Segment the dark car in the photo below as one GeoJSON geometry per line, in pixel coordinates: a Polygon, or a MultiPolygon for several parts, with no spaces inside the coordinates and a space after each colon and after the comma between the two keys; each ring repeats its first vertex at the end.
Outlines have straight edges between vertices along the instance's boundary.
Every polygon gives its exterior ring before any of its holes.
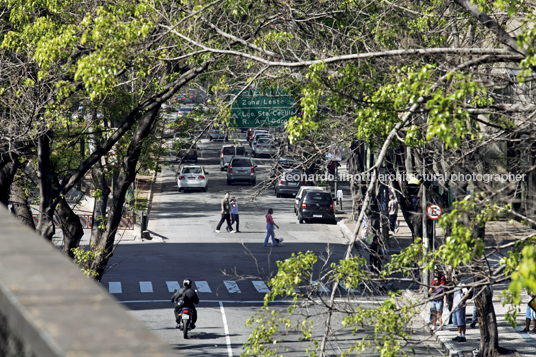
{"type": "Polygon", "coordinates": [[[295,196],[298,192],[301,186],[305,184],[305,171],[298,169],[285,169],[278,179],[275,185],[275,194],[277,198],[281,197],[283,195],[290,195],[295,196]]]}
{"type": "Polygon", "coordinates": [[[180,149],[178,150],[177,155],[177,160],[179,160],[179,162],[182,157],[183,159],[183,163],[187,161],[197,163],[198,159],[198,149],[199,149],[197,145],[193,145],[193,146],[190,150],[191,143],[181,143],[180,149]]]}
{"type": "Polygon", "coordinates": [[[336,221],[334,211],[334,203],[331,194],[332,193],[319,191],[308,191],[301,199],[298,206],[298,220],[301,225],[305,221],[313,220],[315,219],[327,221],[336,225],[336,221]]]}

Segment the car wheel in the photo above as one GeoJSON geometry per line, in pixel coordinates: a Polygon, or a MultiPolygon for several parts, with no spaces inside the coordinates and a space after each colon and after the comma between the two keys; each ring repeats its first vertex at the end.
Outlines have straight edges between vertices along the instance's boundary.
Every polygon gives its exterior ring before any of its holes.
{"type": "Polygon", "coordinates": [[[227,179],[227,185],[231,185],[232,181],[231,183],[231,180],[227,179]]]}
{"type": "Polygon", "coordinates": [[[295,214],[297,214],[297,211],[295,206],[293,209],[295,214]]]}
{"type": "Polygon", "coordinates": [[[178,190],[179,192],[183,192],[184,190],[184,188],[179,188],[178,190]]]}
{"type": "Polygon", "coordinates": [[[252,180],[254,181],[251,181],[251,185],[254,186],[256,185],[256,180],[252,180]]]}
{"type": "Polygon", "coordinates": [[[330,223],[334,225],[338,224],[337,223],[337,220],[332,220],[330,223]]]}
{"type": "Polygon", "coordinates": [[[220,171],[224,172],[222,171],[224,171],[224,167],[220,167],[220,171]]]}
{"type": "Polygon", "coordinates": [[[281,195],[280,194],[276,192],[276,198],[281,198],[281,195]]]}
{"type": "Polygon", "coordinates": [[[303,224],[304,223],[304,219],[298,214],[298,220],[300,224],[303,224]]]}

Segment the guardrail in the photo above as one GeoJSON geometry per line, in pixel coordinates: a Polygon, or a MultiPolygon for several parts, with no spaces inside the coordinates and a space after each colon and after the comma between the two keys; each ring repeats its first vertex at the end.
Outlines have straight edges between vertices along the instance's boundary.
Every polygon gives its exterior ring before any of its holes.
{"type": "Polygon", "coordinates": [[[118,304],[107,292],[81,273],[77,266],[49,243],[14,218],[4,206],[0,205],[0,298],[0,357],[23,356],[178,356],[179,354],[147,328],[142,322],[129,315],[126,309],[118,304]]]}

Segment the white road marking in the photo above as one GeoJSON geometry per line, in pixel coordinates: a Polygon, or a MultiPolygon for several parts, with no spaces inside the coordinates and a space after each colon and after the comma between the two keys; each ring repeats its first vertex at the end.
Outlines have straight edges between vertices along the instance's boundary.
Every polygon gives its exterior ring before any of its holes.
{"type": "Polygon", "coordinates": [[[109,293],[113,294],[122,293],[121,282],[109,282],[109,293]]]}
{"type": "Polygon", "coordinates": [[[181,288],[180,284],[176,281],[166,281],[167,287],[168,287],[168,291],[172,293],[176,290],[180,290],[181,288]]]}
{"type": "Polygon", "coordinates": [[[343,282],[339,282],[339,286],[346,291],[349,291],[353,293],[360,293],[360,290],[356,288],[347,289],[344,285],[344,283],[343,282]]]}
{"type": "Polygon", "coordinates": [[[195,281],[196,288],[198,289],[198,292],[205,293],[212,293],[212,292],[207,282],[208,281],[195,281]]]}
{"type": "Polygon", "coordinates": [[[241,292],[238,286],[235,281],[224,281],[224,283],[226,287],[230,294],[231,293],[241,293],[241,292]]]}
{"type": "Polygon", "coordinates": [[[152,282],[148,281],[140,281],[139,283],[140,287],[140,291],[143,293],[152,293],[153,291],[152,282]]]}
{"type": "Polygon", "coordinates": [[[330,291],[324,284],[324,283],[317,281],[312,281],[312,285],[314,286],[318,286],[318,291],[320,292],[324,292],[329,293],[330,291]]]}
{"type": "Polygon", "coordinates": [[[270,290],[267,286],[263,281],[252,281],[252,282],[256,289],[259,293],[269,293],[270,291],[270,290]]]}
{"type": "MultiPolygon", "coordinates": [[[[235,300],[200,300],[200,303],[226,303],[249,304],[264,304],[264,300],[255,301],[243,300],[245,301],[235,300]]],[[[363,304],[381,304],[383,300],[373,301],[375,300],[368,300],[338,299],[334,299],[334,301],[339,302],[349,302],[363,304]]],[[[123,303],[125,304],[130,303],[170,303],[170,300],[128,300],[124,301],[116,301],[119,303],[123,303]]],[[[294,300],[276,300],[268,302],[271,304],[276,303],[294,303],[294,300]]],[[[321,302],[320,300],[317,301],[321,302]]]]}
{"type": "Polygon", "coordinates": [[[220,300],[220,303],[219,303],[222,316],[223,323],[224,327],[224,330],[226,337],[227,348],[229,357],[233,357],[231,343],[231,341],[228,326],[224,308],[223,305],[223,304],[220,300]]]}

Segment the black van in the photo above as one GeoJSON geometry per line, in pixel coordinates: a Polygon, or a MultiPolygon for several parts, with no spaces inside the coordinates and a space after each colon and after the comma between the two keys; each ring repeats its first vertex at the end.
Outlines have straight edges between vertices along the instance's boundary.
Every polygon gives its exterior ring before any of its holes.
{"type": "Polygon", "coordinates": [[[334,212],[334,203],[330,192],[316,191],[308,191],[300,200],[298,207],[298,220],[301,225],[305,221],[313,220],[317,219],[327,221],[333,224],[337,223],[334,212]]]}

